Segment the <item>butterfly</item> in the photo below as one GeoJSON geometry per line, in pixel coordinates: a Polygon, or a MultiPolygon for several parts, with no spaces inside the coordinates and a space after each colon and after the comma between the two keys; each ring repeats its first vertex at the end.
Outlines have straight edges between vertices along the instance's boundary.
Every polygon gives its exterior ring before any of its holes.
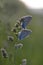
{"type": "Polygon", "coordinates": [[[18,34],[18,39],[21,40],[22,40],[31,34],[32,31],[29,29],[22,29],[18,34]]]}
{"type": "Polygon", "coordinates": [[[25,29],[26,27],[32,19],[32,16],[28,15],[29,16],[24,16],[19,19],[20,23],[21,23],[21,27],[25,29]]]}

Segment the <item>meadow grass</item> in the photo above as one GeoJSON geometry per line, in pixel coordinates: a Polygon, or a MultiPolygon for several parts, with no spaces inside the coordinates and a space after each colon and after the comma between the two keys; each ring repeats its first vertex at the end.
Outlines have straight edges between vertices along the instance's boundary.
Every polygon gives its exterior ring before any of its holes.
{"type": "MultiPolygon", "coordinates": [[[[11,17],[9,16],[10,17],[8,20],[8,15],[3,13],[2,11],[3,14],[1,14],[0,19],[1,19],[0,26],[0,49],[4,47],[4,42],[6,41],[8,43],[8,47],[6,49],[9,55],[9,57],[7,59],[2,57],[1,52],[0,50],[0,65],[20,65],[23,58],[26,58],[27,60],[27,65],[43,65],[43,16],[41,15],[36,15],[29,13],[28,13],[26,9],[21,7],[20,9],[21,10],[17,12],[17,14],[16,14],[11,17]],[[8,23],[8,21],[12,21],[10,23],[10,28],[11,26],[10,30],[11,30],[11,29],[16,22],[16,18],[17,19],[22,16],[27,15],[27,14],[30,15],[32,15],[32,19],[31,24],[27,26],[27,28],[32,30],[32,34],[27,38],[25,38],[25,39],[21,41],[22,40],[17,41],[16,35],[15,37],[14,33],[11,32],[11,31],[7,30],[7,26],[5,25],[7,20],[8,23]],[[18,43],[22,43],[23,44],[23,48],[21,49],[16,50],[14,47],[14,44],[17,42],[18,43]],[[5,32],[8,31],[8,33],[10,33],[13,37],[14,35],[14,41],[13,42],[7,41],[7,36],[9,35],[5,32]],[[6,17],[6,19],[4,18],[2,17],[6,17]],[[21,8],[22,8],[23,9],[21,9],[21,8]],[[4,23],[4,21],[5,21],[5,22],[4,23]]],[[[0,13],[1,13],[1,12],[0,11],[0,13]]]]}

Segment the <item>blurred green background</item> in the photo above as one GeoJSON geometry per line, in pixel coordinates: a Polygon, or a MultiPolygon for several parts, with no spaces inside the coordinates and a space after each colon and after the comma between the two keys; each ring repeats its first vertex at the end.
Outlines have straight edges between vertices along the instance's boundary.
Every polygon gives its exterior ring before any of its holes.
{"type": "Polygon", "coordinates": [[[34,10],[28,9],[23,5],[25,4],[23,4],[17,0],[0,0],[0,49],[4,47],[6,47],[6,49],[9,55],[9,58],[6,59],[2,57],[1,52],[0,50],[0,65],[20,65],[23,58],[26,58],[27,60],[27,65],[43,65],[43,11],[42,14],[38,14],[37,12],[35,13],[31,12],[34,10]],[[26,15],[31,15],[32,16],[32,20],[30,24],[30,25],[27,26],[27,28],[32,30],[32,34],[30,35],[31,36],[21,41],[18,41],[18,44],[20,42],[24,44],[22,45],[24,45],[22,49],[15,50],[14,45],[15,44],[17,39],[15,35],[13,35],[15,34],[11,32],[11,30],[14,25],[20,17],[25,16],[26,15]],[[12,42],[8,42],[7,40],[7,36],[10,35],[14,36],[14,41],[12,42]]]}

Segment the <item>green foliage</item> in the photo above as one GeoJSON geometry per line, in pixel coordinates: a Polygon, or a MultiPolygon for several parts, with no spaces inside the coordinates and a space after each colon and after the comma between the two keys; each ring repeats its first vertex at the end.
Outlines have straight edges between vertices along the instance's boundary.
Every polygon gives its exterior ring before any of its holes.
{"type": "Polygon", "coordinates": [[[5,41],[8,43],[8,47],[6,47],[6,49],[9,55],[9,58],[5,59],[2,57],[1,52],[0,50],[0,65],[20,65],[21,64],[21,60],[24,58],[28,59],[27,60],[27,65],[43,65],[43,15],[40,15],[36,14],[38,15],[33,14],[30,12],[28,12],[30,11],[26,9],[25,6],[16,0],[0,0],[0,4],[1,2],[0,7],[0,49],[4,47],[5,41]],[[31,29],[32,29],[32,33],[29,38],[25,39],[22,41],[17,41],[19,42],[17,43],[22,42],[24,45],[22,49],[15,50],[14,45],[16,43],[17,39],[15,35],[13,35],[15,34],[11,32],[12,27],[13,27],[16,22],[17,19],[18,21],[18,17],[19,19],[22,15],[23,17],[25,15],[32,15],[32,19],[33,18],[31,23],[32,24],[27,27],[31,29]],[[12,42],[8,42],[7,40],[7,36],[10,35],[14,36],[14,41],[12,42]]]}

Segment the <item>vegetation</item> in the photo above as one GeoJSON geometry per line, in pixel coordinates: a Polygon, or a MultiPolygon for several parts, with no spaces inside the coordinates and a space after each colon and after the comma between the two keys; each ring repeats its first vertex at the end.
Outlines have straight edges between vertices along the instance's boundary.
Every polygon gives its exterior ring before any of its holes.
{"type": "Polygon", "coordinates": [[[5,47],[9,55],[9,57],[7,58],[3,58],[1,54],[1,50],[0,53],[0,65],[20,65],[21,64],[21,60],[24,58],[28,59],[27,60],[27,65],[43,65],[43,15],[35,14],[31,13],[30,10],[27,9],[23,4],[16,0],[0,0],[0,49],[4,47],[4,49],[5,47]],[[32,34],[30,35],[31,36],[21,41],[19,39],[18,43],[20,43],[20,42],[24,44],[22,45],[24,45],[22,49],[20,49],[16,50],[14,47],[14,45],[17,41],[17,39],[15,35],[13,35],[15,34],[11,32],[12,27],[13,27],[16,22],[20,17],[25,16],[26,15],[32,15],[32,18],[31,25],[28,25],[27,28],[32,29],[32,34]],[[14,41],[12,42],[7,40],[8,38],[7,39],[8,35],[10,35],[14,36],[14,41]]]}

